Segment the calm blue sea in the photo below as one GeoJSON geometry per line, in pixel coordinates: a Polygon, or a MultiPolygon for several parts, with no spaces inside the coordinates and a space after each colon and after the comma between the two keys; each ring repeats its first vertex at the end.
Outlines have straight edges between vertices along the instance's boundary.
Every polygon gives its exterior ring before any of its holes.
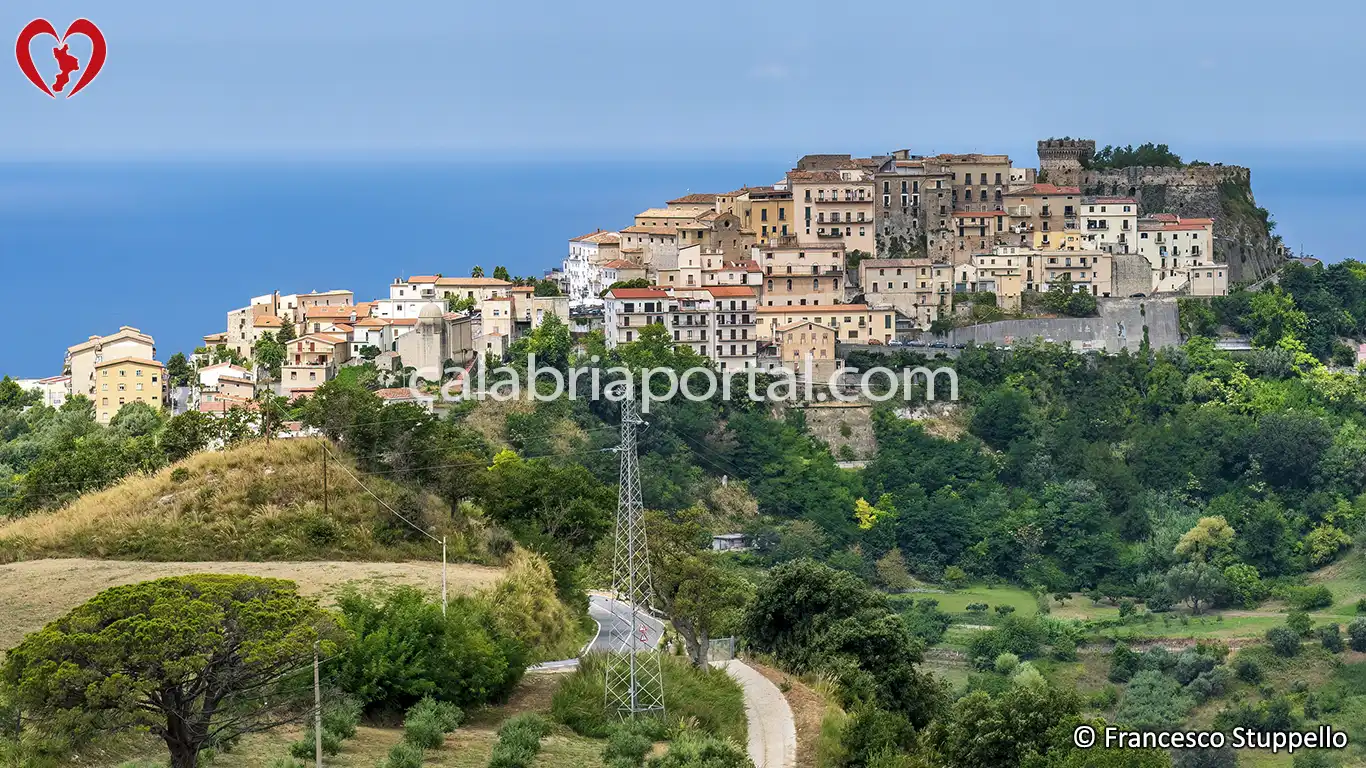
{"type": "MultiPolygon", "coordinates": [[[[687,192],[712,192],[775,182],[790,165],[790,160],[710,162],[535,162],[500,159],[496,162],[252,165],[176,164],[0,165],[0,297],[8,327],[0,342],[0,373],[28,377],[58,374],[66,346],[129,324],[154,335],[162,359],[197,346],[202,335],[223,330],[227,311],[274,289],[289,293],[349,287],[362,299],[383,297],[394,276],[418,273],[467,274],[473,265],[504,265],[515,275],[539,275],[562,260],[568,238],[592,230],[630,225],[632,213],[687,192]]],[[[1347,166],[1270,156],[1252,161],[1256,200],[1270,209],[1288,243],[1328,260],[1360,256],[1356,223],[1366,199],[1366,154],[1347,166]]]]}

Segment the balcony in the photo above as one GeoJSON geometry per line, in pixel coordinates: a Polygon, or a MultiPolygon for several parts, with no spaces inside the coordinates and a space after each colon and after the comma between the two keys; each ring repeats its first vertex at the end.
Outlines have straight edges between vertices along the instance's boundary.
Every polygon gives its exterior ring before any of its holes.
{"type": "Polygon", "coordinates": [[[1032,216],[1031,207],[1027,205],[1010,206],[1006,209],[1007,215],[1014,217],[1027,217],[1032,216]]]}
{"type": "Polygon", "coordinates": [[[830,239],[837,239],[842,238],[845,236],[841,228],[831,228],[829,229],[820,229],[817,234],[819,238],[830,239]]]}

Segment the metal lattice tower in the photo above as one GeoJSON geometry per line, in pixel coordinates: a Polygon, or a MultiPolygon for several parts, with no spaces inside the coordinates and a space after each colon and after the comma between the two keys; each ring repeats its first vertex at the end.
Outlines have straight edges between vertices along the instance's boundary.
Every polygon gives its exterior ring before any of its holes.
{"type": "Polygon", "coordinates": [[[617,649],[609,654],[606,675],[606,707],[625,719],[642,715],[660,715],[664,714],[663,681],[659,653],[649,653],[658,641],[652,626],[644,620],[643,613],[651,603],[652,590],[637,453],[637,431],[643,424],[634,398],[622,402],[621,444],[618,449],[621,458],[619,500],[614,537],[615,545],[612,598],[609,607],[621,642],[617,649]]]}

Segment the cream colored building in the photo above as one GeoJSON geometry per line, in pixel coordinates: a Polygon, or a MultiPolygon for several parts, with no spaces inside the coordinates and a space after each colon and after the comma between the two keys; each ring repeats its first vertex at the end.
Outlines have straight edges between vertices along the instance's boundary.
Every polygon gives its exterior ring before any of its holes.
{"type": "Polygon", "coordinates": [[[676,226],[668,227],[656,225],[645,225],[637,224],[620,231],[620,249],[623,257],[648,267],[653,266],[666,269],[672,268],[678,258],[679,244],[679,234],[676,226]]]}
{"type": "Polygon", "coordinates": [[[917,327],[924,328],[951,311],[953,266],[949,264],[936,263],[928,259],[867,259],[859,263],[860,285],[863,289],[866,303],[875,307],[891,307],[913,320],[917,327]]]}
{"type": "Polygon", "coordinates": [[[160,411],[165,400],[164,366],[155,360],[136,357],[119,357],[105,359],[95,364],[94,373],[98,390],[95,401],[96,422],[107,425],[123,406],[136,402],[143,402],[155,410],[160,411]]]}
{"type": "Polygon", "coordinates": [[[839,332],[838,341],[857,344],[870,342],[887,343],[896,337],[896,324],[898,313],[894,308],[872,308],[863,304],[842,304],[828,307],[764,306],[758,309],[758,336],[766,341],[774,339],[779,328],[800,322],[815,322],[827,325],[839,332]]]}
{"type": "Polygon", "coordinates": [[[1172,214],[1155,214],[1138,220],[1138,253],[1144,257],[1154,274],[1153,290],[1181,290],[1173,285],[1172,275],[1183,276],[1189,268],[1211,264],[1213,260],[1213,220],[1206,218],[1180,218],[1172,214]]]}
{"type": "Polygon", "coordinates": [[[775,329],[774,342],[778,350],[779,365],[798,376],[805,377],[809,372],[815,382],[828,382],[832,374],[841,367],[835,356],[835,346],[838,333],[836,329],[826,324],[809,321],[795,323],[775,329]]]}
{"type": "Polygon", "coordinates": [[[667,210],[689,213],[695,216],[711,211],[717,211],[719,202],[723,196],[715,193],[690,193],[666,202],[667,210]]]}
{"type": "Polygon", "coordinates": [[[953,270],[955,279],[953,291],[961,293],[991,292],[997,296],[997,306],[1007,311],[1020,312],[1022,295],[1025,285],[1025,274],[1028,264],[1028,257],[1023,253],[1017,254],[1012,252],[1019,249],[1009,248],[998,249],[1006,252],[974,255],[969,263],[955,266],[953,270]]]}
{"type": "Polygon", "coordinates": [[[155,343],[152,337],[131,326],[122,326],[116,333],[106,336],[90,336],[87,341],[68,348],[64,364],[64,374],[71,377],[71,395],[84,395],[98,404],[97,391],[96,367],[106,361],[126,358],[154,360],[156,355],[155,343]]]}
{"type": "Polygon", "coordinates": [[[1011,172],[1011,161],[1007,154],[942,154],[931,158],[947,166],[951,176],[953,196],[953,209],[959,211],[989,211],[1000,210],[1004,204],[1004,198],[1010,186],[1011,172]]]}
{"type": "Polygon", "coordinates": [[[662,208],[651,208],[637,214],[634,218],[634,226],[641,227],[660,228],[674,231],[681,224],[685,224],[694,220],[704,211],[696,210],[694,206],[686,206],[682,209],[662,208]]]}
{"type": "Polygon", "coordinates": [[[972,255],[988,252],[999,245],[1009,244],[1008,217],[1004,211],[960,211],[953,214],[954,253],[952,261],[956,264],[970,263],[972,255]]]}
{"type": "Polygon", "coordinates": [[[349,360],[350,346],[346,338],[325,334],[307,334],[286,344],[286,358],[282,366],[280,386],[282,394],[289,396],[300,390],[312,390],[335,377],[338,367],[349,360]]]}
{"type": "Polygon", "coordinates": [[[508,281],[487,277],[438,277],[433,288],[438,298],[445,300],[452,298],[472,298],[476,301],[475,308],[481,309],[485,301],[493,298],[509,296],[512,284],[508,281]]]}
{"type": "Polygon", "coordinates": [[[841,242],[847,251],[860,250],[871,255],[876,251],[874,188],[872,174],[860,168],[848,168],[839,170],[789,171],[787,178],[792,194],[797,217],[796,236],[801,244],[841,242]]]}
{"type": "Polygon", "coordinates": [[[756,237],[756,244],[763,246],[778,238],[796,234],[794,218],[793,198],[791,190],[769,187],[748,189],[747,193],[749,218],[745,225],[756,237]]]}
{"type": "Polygon", "coordinates": [[[1079,231],[1079,224],[1082,207],[1082,197],[1078,187],[1060,187],[1049,184],[1035,184],[1028,187],[1010,191],[1005,196],[1005,209],[1009,217],[1008,229],[1011,236],[1011,245],[1027,246],[1037,243],[1037,247],[1053,249],[1058,247],[1059,234],[1065,230],[1079,231]]]}
{"type": "Polygon", "coordinates": [[[801,243],[794,236],[774,241],[759,250],[759,265],[763,273],[763,306],[790,306],[829,305],[843,303],[845,292],[845,245],[839,241],[823,243],[801,243]]]}
{"type": "Polygon", "coordinates": [[[1084,236],[1087,249],[1121,254],[1138,252],[1138,215],[1139,205],[1135,199],[1123,197],[1101,197],[1082,197],[1079,227],[1084,236]]]}

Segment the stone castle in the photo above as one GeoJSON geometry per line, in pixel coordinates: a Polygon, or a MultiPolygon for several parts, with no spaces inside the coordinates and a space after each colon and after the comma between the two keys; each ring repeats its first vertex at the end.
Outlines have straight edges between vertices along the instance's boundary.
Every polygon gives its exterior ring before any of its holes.
{"type": "Polygon", "coordinates": [[[1256,205],[1252,194],[1250,169],[1244,167],[1215,164],[1174,167],[1141,166],[1099,170],[1090,168],[1097,142],[1087,139],[1047,139],[1038,142],[1039,170],[1051,184],[1079,187],[1083,194],[1133,197],[1138,201],[1144,214],[1173,213],[1183,217],[1214,218],[1214,259],[1227,265],[1232,282],[1254,281],[1272,273],[1284,259],[1261,218],[1256,215],[1256,205]]]}

